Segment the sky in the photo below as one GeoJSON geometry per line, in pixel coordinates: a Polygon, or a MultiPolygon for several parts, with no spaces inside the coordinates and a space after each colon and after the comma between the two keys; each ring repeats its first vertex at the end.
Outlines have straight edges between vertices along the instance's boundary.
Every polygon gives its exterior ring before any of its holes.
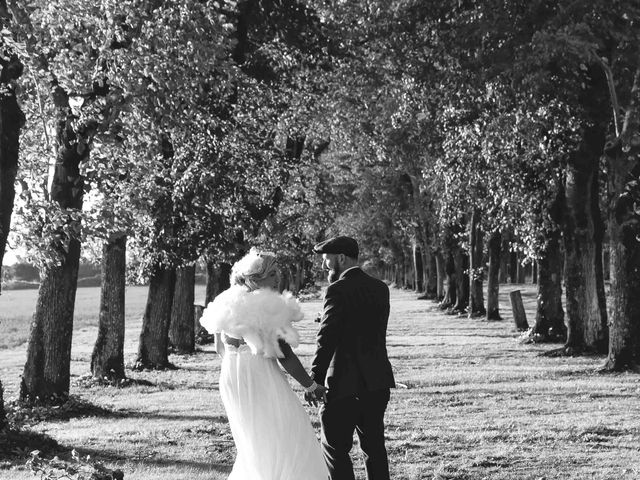
{"type": "Polygon", "coordinates": [[[7,249],[3,258],[3,265],[11,265],[17,262],[16,253],[11,250],[7,249]]]}

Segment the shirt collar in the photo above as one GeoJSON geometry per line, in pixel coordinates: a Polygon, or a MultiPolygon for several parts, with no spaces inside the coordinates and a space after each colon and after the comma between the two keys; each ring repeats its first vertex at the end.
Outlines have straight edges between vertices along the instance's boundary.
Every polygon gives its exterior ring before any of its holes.
{"type": "Polygon", "coordinates": [[[360,266],[354,266],[347,269],[342,272],[339,278],[344,278],[347,273],[348,272],[355,269],[360,269],[360,266]]]}

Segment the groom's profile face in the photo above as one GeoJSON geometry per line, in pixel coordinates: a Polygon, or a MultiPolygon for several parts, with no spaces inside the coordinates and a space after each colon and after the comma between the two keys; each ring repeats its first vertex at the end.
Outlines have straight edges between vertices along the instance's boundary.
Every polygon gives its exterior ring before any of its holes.
{"type": "Polygon", "coordinates": [[[339,277],[342,272],[342,265],[341,261],[344,256],[341,254],[330,254],[324,253],[322,257],[323,260],[322,265],[322,269],[328,272],[328,281],[331,283],[335,282],[339,277]]]}

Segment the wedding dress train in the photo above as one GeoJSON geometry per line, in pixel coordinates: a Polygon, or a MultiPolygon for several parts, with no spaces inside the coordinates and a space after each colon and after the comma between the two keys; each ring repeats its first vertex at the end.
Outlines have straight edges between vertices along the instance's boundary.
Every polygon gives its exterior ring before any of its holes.
{"type": "Polygon", "coordinates": [[[328,480],[328,473],[319,444],[309,418],[300,400],[291,388],[276,359],[253,354],[250,347],[245,344],[237,348],[227,345],[220,372],[220,392],[226,411],[237,451],[237,456],[229,480],[328,480]]]}

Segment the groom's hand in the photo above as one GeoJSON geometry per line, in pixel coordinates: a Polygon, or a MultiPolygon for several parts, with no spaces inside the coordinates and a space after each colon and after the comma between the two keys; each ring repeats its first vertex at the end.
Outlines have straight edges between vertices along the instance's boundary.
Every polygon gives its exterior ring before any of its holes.
{"type": "Polygon", "coordinates": [[[316,406],[320,403],[326,403],[326,396],[327,388],[321,385],[317,385],[312,392],[305,392],[304,396],[305,400],[309,405],[316,406]]]}
{"type": "Polygon", "coordinates": [[[317,402],[322,402],[320,403],[326,404],[327,400],[327,388],[321,385],[316,388],[316,390],[311,394],[314,395],[317,402]]]}

